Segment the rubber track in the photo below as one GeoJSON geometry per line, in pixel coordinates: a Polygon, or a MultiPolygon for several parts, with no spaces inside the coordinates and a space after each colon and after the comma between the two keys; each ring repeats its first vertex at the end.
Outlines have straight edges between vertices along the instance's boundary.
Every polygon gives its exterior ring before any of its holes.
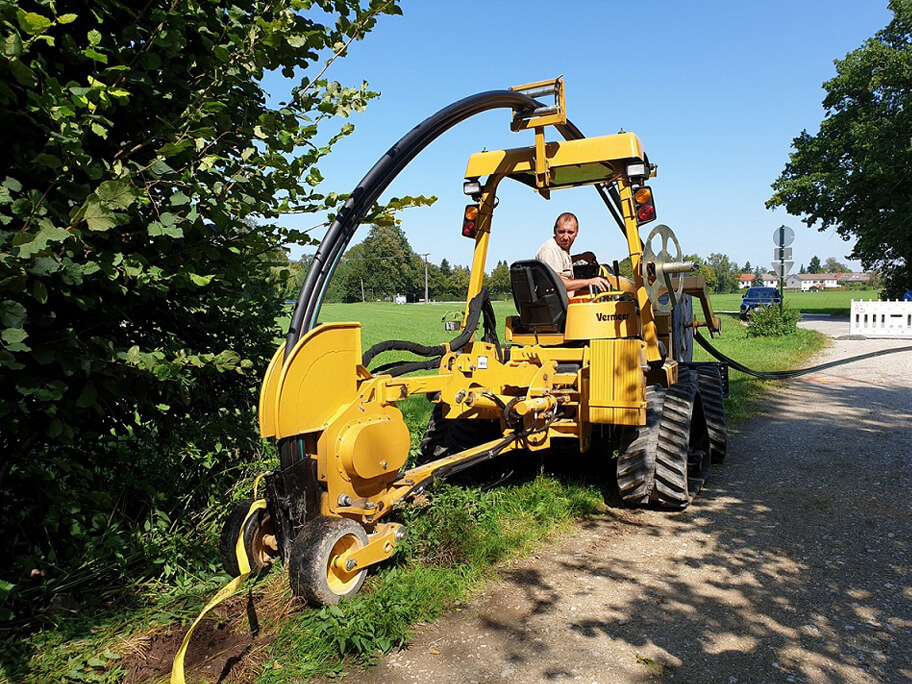
{"type": "Polygon", "coordinates": [[[726,417],[721,379],[718,369],[710,366],[702,366],[697,369],[698,377],[698,387],[702,398],[707,430],[709,439],[710,456],[712,464],[718,464],[724,461],[727,451],[727,436],[726,417]]]}
{"type": "Polygon", "coordinates": [[[654,480],[657,448],[659,437],[659,426],[665,398],[665,388],[649,385],[646,389],[646,425],[632,429],[628,435],[629,443],[621,445],[617,466],[617,483],[620,494],[626,505],[633,507],[645,506],[649,504],[654,480]]]}
{"type": "Polygon", "coordinates": [[[500,434],[500,427],[499,422],[479,419],[443,419],[443,407],[438,404],[434,408],[420,444],[419,464],[438,459],[478,445],[495,438],[500,434]]]}
{"type": "MultiPolygon", "coordinates": [[[[696,393],[695,379],[691,375],[689,369],[681,368],[679,374],[679,381],[666,392],[659,428],[654,481],[654,486],[650,502],[663,508],[682,510],[687,507],[696,493],[691,486],[688,455],[689,445],[692,430],[701,428],[692,424],[693,418],[700,419],[694,412],[696,393]]],[[[696,485],[697,490],[702,484],[701,478],[696,485]]]]}

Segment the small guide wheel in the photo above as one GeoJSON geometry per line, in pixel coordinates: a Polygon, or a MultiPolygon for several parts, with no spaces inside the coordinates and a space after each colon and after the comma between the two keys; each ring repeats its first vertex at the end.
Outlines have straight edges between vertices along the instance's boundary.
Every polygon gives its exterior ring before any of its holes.
{"type": "Polygon", "coordinates": [[[662,274],[660,267],[667,263],[678,262],[682,261],[683,255],[679,242],[671,229],[665,224],[656,225],[643,243],[644,251],[642,263],[642,276],[648,296],[653,305],[653,310],[658,313],[666,313],[672,310],[675,303],[680,300],[683,293],[683,280],[679,277],[674,278],[669,274],[662,274]],[[663,287],[672,291],[674,296],[666,297],[664,302],[660,300],[660,291],[663,287]],[[656,238],[660,238],[661,245],[658,251],[652,247],[656,238]],[[665,278],[671,279],[672,286],[669,288],[665,278]],[[670,244],[674,247],[674,255],[669,250],[670,244]]]}
{"type": "Polygon", "coordinates": [[[343,598],[351,597],[359,591],[366,577],[367,569],[347,568],[336,561],[343,554],[361,549],[368,544],[368,536],[362,525],[348,518],[319,516],[306,523],[294,539],[288,564],[289,580],[293,594],[303,598],[312,605],[335,605],[343,598]]]}
{"type": "Polygon", "coordinates": [[[260,571],[272,564],[279,554],[274,523],[266,509],[258,509],[247,519],[253,500],[249,499],[234,506],[230,511],[221,532],[219,545],[220,559],[225,570],[232,576],[238,576],[240,572],[236,552],[236,546],[243,524],[244,528],[243,542],[250,570],[254,572],[260,571]]]}

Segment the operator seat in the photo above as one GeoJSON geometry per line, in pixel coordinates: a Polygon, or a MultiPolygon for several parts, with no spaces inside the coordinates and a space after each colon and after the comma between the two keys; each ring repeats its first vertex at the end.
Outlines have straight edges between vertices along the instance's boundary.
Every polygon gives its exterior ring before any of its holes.
{"type": "Polygon", "coordinates": [[[563,333],[568,305],[568,296],[566,288],[562,280],[554,270],[545,263],[534,259],[514,262],[510,267],[511,287],[515,305],[519,315],[519,326],[514,326],[515,332],[539,333],[563,333]]]}

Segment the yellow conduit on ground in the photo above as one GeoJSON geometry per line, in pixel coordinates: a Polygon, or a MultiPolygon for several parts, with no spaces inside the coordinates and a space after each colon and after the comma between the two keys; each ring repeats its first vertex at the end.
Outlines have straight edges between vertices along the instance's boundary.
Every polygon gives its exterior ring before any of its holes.
{"type": "MultiPolygon", "coordinates": [[[[208,612],[236,592],[244,583],[251,571],[246,550],[244,546],[244,532],[248,521],[259,510],[267,508],[265,498],[253,501],[240,527],[240,532],[236,543],[235,550],[240,574],[219,590],[206,605],[188,630],[174,658],[171,673],[170,684],[185,684],[184,662],[186,651],[194,631],[197,626],[208,612]]],[[[256,492],[257,487],[263,475],[259,475],[255,481],[253,491],[256,492]]]]}

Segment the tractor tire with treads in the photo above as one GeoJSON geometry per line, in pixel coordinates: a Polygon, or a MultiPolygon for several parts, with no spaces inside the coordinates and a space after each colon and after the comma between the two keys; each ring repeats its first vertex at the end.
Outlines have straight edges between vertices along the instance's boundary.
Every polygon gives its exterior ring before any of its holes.
{"type": "Polygon", "coordinates": [[[651,386],[646,389],[647,419],[645,426],[631,429],[620,446],[617,469],[617,481],[620,494],[626,505],[633,507],[652,507],[675,510],[685,509],[703,485],[709,469],[709,442],[701,398],[698,392],[695,375],[687,368],[680,368],[678,383],[667,389],[651,386]]]}
{"type": "Polygon", "coordinates": [[[697,369],[698,377],[698,386],[703,402],[703,407],[709,439],[710,457],[712,463],[717,464],[724,462],[727,450],[727,436],[726,417],[721,376],[718,368],[711,366],[702,366],[697,369]]]}
{"type": "Polygon", "coordinates": [[[709,442],[702,407],[702,402],[697,390],[696,379],[687,368],[680,368],[678,382],[666,392],[659,428],[654,485],[651,502],[662,509],[682,510],[687,507],[702,487],[709,470],[709,442]]]}
{"type": "Polygon", "coordinates": [[[617,466],[617,482],[620,495],[626,505],[630,507],[643,507],[649,504],[654,481],[655,469],[655,461],[659,436],[659,427],[666,389],[658,386],[647,386],[646,391],[646,425],[632,428],[625,431],[619,451],[617,466]]]}

